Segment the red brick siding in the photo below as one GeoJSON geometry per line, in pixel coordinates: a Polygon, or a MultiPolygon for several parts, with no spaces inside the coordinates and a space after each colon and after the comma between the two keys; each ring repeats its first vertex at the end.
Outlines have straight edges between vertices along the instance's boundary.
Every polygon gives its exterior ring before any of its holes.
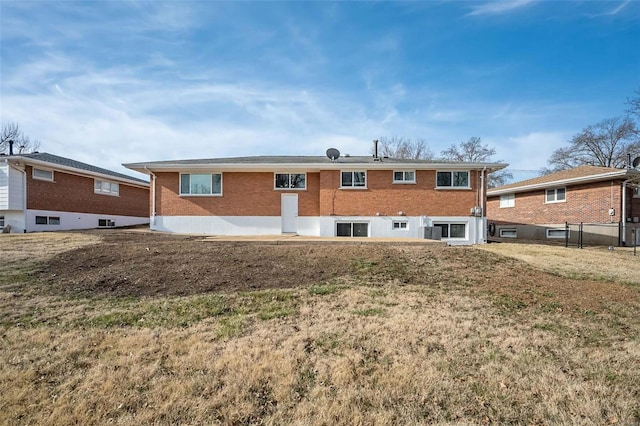
{"type": "Polygon", "coordinates": [[[82,213],[117,215],[140,217],[149,217],[148,199],[149,189],[141,188],[119,183],[119,196],[100,195],[94,192],[94,178],[75,175],[54,170],[54,182],[32,179],[32,166],[27,166],[27,209],[63,211],[82,213]]]}
{"type": "MultiPolygon", "coordinates": [[[[467,216],[471,208],[476,205],[479,174],[472,171],[470,177],[472,190],[435,190],[436,178],[436,171],[416,171],[417,184],[392,184],[393,175],[391,170],[367,171],[367,189],[340,189],[340,171],[322,171],[318,173],[307,173],[307,191],[288,191],[299,194],[299,216],[338,215],[352,216],[357,215],[373,216],[378,212],[385,215],[396,215],[400,210],[411,216],[423,215],[438,216],[467,216]]],[[[156,209],[158,215],[174,216],[181,215],[258,216],[281,216],[281,190],[274,190],[273,185],[274,173],[232,172],[223,172],[223,193],[221,197],[179,196],[179,173],[156,173],[156,209]]]]}
{"type": "Polygon", "coordinates": [[[209,215],[222,216],[281,216],[281,193],[298,193],[298,216],[319,216],[319,189],[320,173],[307,173],[306,180],[307,190],[274,190],[274,173],[268,172],[224,172],[222,180],[222,196],[179,196],[179,173],[156,173],[156,207],[158,215],[173,216],[205,216],[209,215]]]}
{"type": "Polygon", "coordinates": [[[612,221],[617,222],[621,220],[621,182],[615,181],[607,181],[566,187],[566,202],[554,203],[545,203],[545,190],[541,190],[515,194],[515,208],[499,208],[500,196],[489,197],[487,201],[487,218],[492,221],[529,224],[562,223],[566,222],[575,223],[581,222],[588,223],[609,223],[612,219],[609,215],[609,209],[613,207],[617,211],[612,221]]]}

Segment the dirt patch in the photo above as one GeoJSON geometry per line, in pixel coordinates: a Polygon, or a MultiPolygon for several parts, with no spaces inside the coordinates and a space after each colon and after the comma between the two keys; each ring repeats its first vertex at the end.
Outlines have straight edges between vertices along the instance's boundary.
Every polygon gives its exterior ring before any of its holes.
{"type": "Polygon", "coordinates": [[[102,235],[102,242],[59,254],[47,262],[37,275],[47,292],[120,297],[166,295],[189,295],[212,292],[224,292],[303,287],[339,279],[355,280],[365,284],[380,285],[390,282],[438,288],[466,287],[474,293],[488,293],[502,297],[507,305],[522,306],[541,305],[562,310],[603,310],[612,303],[634,303],[638,301],[637,289],[607,281],[576,280],[547,273],[518,260],[467,247],[417,246],[393,246],[381,244],[352,245],[310,244],[274,244],[255,242],[225,242],[205,240],[199,237],[136,233],[112,233],[102,235]]]}

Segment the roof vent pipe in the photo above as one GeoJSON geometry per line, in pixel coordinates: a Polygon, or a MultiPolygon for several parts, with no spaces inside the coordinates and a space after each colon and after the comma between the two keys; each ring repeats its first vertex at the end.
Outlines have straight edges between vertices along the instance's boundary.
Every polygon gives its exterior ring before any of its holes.
{"type": "Polygon", "coordinates": [[[373,154],[374,159],[378,159],[378,145],[379,141],[380,140],[377,139],[373,140],[374,146],[374,156],[373,154]]]}
{"type": "Polygon", "coordinates": [[[12,140],[10,140],[8,141],[9,145],[9,155],[13,155],[14,154],[13,151],[13,147],[14,141],[12,140]]]}

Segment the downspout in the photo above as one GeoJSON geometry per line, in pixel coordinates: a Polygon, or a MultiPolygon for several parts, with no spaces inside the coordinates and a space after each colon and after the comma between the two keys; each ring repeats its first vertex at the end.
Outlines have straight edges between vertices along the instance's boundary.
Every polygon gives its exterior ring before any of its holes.
{"type": "Polygon", "coordinates": [[[480,199],[481,215],[481,231],[480,240],[482,243],[486,242],[487,237],[486,232],[486,227],[484,226],[485,222],[485,202],[484,198],[485,188],[485,178],[486,166],[484,166],[481,175],[481,195],[480,199]]]}
{"type": "Polygon", "coordinates": [[[622,184],[622,203],[621,214],[622,226],[621,245],[626,247],[626,187],[627,183],[632,182],[634,179],[627,179],[622,184]]]}
{"type": "Polygon", "coordinates": [[[151,183],[151,197],[152,209],[151,224],[154,225],[156,224],[156,175],[151,172],[147,167],[148,166],[144,166],[144,168],[149,174],[152,178],[151,183]]]}
{"type": "Polygon", "coordinates": [[[7,163],[10,167],[19,172],[23,175],[22,183],[23,183],[22,187],[23,191],[23,213],[24,227],[23,232],[26,233],[27,231],[27,174],[26,169],[21,169],[13,165],[11,162],[7,161],[7,163]]]}

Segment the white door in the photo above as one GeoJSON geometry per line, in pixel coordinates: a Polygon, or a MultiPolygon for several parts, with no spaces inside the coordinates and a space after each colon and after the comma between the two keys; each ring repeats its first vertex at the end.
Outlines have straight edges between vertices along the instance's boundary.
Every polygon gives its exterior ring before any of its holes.
{"type": "Polygon", "coordinates": [[[282,228],[282,233],[297,233],[298,202],[298,194],[281,194],[281,206],[282,228]]]}

